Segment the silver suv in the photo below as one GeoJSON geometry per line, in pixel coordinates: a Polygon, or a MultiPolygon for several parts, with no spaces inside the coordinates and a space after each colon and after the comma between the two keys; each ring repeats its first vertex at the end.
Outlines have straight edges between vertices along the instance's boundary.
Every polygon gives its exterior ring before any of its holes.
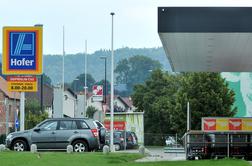
{"type": "Polygon", "coordinates": [[[12,150],[19,151],[25,151],[30,149],[30,144],[36,144],[38,149],[42,150],[44,149],[51,150],[55,150],[66,149],[67,145],[72,145],[75,152],[83,152],[95,150],[101,148],[105,141],[105,136],[106,130],[102,127],[103,125],[99,122],[92,119],[84,118],[59,118],[55,119],[48,119],[42,122],[35,127],[33,129],[19,132],[14,132],[9,134],[6,138],[6,146],[12,150]]]}

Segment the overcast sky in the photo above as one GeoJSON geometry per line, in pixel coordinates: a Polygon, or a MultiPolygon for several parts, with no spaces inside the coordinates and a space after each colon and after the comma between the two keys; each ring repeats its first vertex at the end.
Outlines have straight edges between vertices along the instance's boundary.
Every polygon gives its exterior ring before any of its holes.
{"type": "MultiPolygon", "coordinates": [[[[110,13],[111,11],[115,12],[114,23],[114,48],[129,47],[139,48],[142,47],[153,47],[162,46],[157,31],[157,7],[160,6],[252,6],[252,0],[0,0],[0,26],[32,26],[35,24],[39,23],[44,25],[44,47],[43,52],[46,54],[62,54],[62,27],[65,26],[66,38],[65,47],[67,53],[75,53],[84,51],[84,43],[86,39],[88,42],[88,52],[91,53],[100,49],[111,49],[111,18],[110,13]]],[[[2,51],[2,40],[0,40],[0,48],[2,51]]],[[[0,33],[0,38],[2,38],[2,33],[0,33]]]]}

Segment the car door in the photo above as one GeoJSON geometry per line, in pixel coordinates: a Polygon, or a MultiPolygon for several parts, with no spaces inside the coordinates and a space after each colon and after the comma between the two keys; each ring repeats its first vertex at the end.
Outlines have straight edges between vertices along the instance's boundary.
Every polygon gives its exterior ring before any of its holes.
{"type": "Polygon", "coordinates": [[[39,130],[34,130],[31,135],[31,139],[33,144],[36,144],[38,149],[54,149],[56,148],[55,144],[56,138],[56,131],[58,123],[58,121],[56,120],[50,120],[48,121],[47,121],[42,124],[36,128],[39,130]]]}
{"type": "Polygon", "coordinates": [[[56,144],[57,149],[66,149],[67,145],[69,144],[69,140],[70,140],[75,137],[76,138],[77,138],[79,134],[79,130],[78,132],[76,121],[72,120],[60,120],[59,122],[59,126],[57,131],[56,144]]]}

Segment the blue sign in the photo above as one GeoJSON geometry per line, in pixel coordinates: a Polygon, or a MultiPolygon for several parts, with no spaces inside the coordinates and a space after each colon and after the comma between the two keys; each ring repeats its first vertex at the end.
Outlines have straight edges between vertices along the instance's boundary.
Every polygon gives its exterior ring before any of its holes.
{"type": "Polygon", "coordinates": [[[4,27],[3,30],[3,51],[2,70],[3,74],[10,75],[38,75],[42,74],[42,27],[4,27]]]}
{"type": "Polygon", "coordinates": [[[9,59],[10,69],[35,69],[36,67],[36,58],[35,54],[36,50],[35,51],[36,45],[36,39],[35,41],[36,36],[35,32],[10,32],[10,36],[9,45],[10,46],[9,53],[10,57],[9,59]]]}
{"type": "Polygon", "coordinates": [[[15,128],[18,129],[19,127],[19,122],[17,118],[15,121],[15,128]]]}

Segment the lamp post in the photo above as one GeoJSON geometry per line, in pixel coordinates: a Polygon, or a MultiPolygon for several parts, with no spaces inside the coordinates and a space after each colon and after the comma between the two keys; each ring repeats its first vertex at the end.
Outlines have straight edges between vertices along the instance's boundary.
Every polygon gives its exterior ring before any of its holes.
{"type": "Polygon", "coordinates": [[[113,18],[115,14],[116,13],[112,12],[110,14],[112,17],[112,26],[111,31],[112,29],[111,40],[111,102],[110,119],[110,148],[111,152],[115,152],[114,144],[113,143],[114,138],[113,140],[114,126],[114,58],[113,41],[113,18]]]}
{"type": "Polygon", "coordinates": [[[104,59],[105,65],[105,69],[104,74],[105,78],[104,83],[104,102],[106,105],[106,101],[107,89],[107,84],[106,79],[107,81],[106,75],[107,69],[106,65],[107,67],[107,57],[105,56],[101,56],[100,59],[104,59]]]}

